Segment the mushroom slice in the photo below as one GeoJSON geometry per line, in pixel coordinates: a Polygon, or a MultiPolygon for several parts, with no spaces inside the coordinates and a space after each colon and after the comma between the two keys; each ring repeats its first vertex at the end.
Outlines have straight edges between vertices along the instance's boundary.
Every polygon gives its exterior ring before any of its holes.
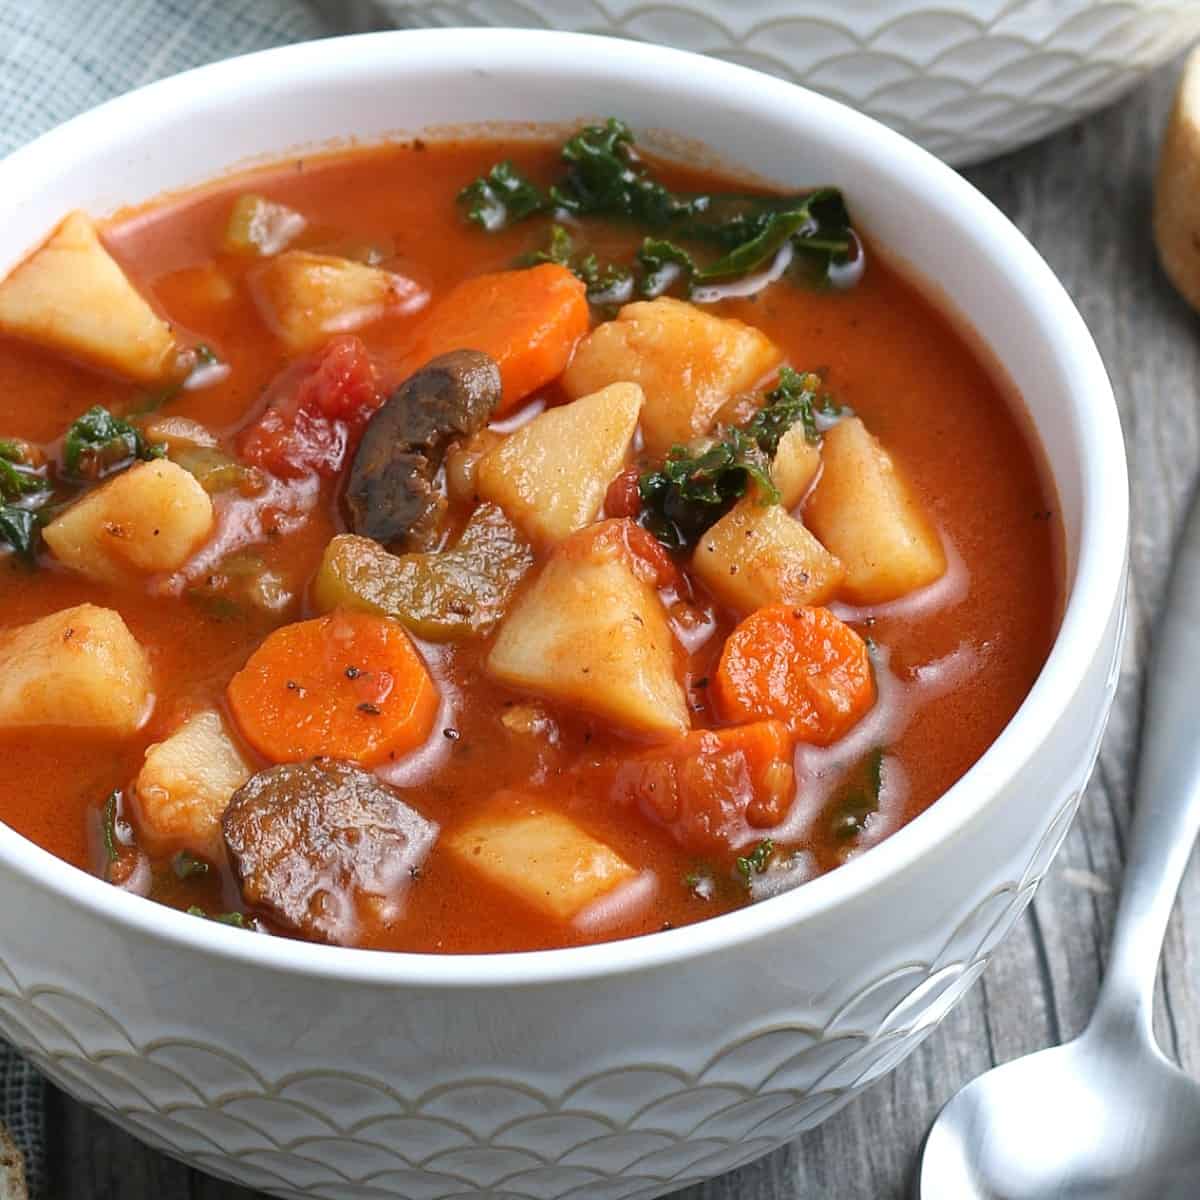
{"type": "Polygon", "coordinates": [[[222,820],[224,838],[245,902],[288,930],[312,940],[348,946],[357,942],[363,910],[384,921],[399,914],[406,891],[437,837],[438,827],[406,804],[397,793],[369,772],[339,760],[317,758],[307,762],[283,764],[257,773],[235,792],[222,820]]]}
{"type": "Polygon", "coordinates": [[[477,351],[458,350],[434,359],[404,382],[377,411],[367,425],[353,463],[346,495],[353,531],[385,544],[401,543],[404,550],[434,549],[438,522],[446,502],[435,480],[449,446],[484,427],[501,397],[500,371],[493,359],[477,351]]]}

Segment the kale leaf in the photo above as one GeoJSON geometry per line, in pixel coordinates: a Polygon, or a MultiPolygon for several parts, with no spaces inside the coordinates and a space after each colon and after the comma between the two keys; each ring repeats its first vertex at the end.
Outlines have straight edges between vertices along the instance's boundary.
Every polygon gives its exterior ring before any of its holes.
{"type": "MultiPolygon", "coordinates": [[[[805,194],[759,196],[735,193],[675,194],[656,179],[637,152],[630,127],[613,117],[603,124],[585,127],[562,146],[563,176],[545,195],[507,160],[499,163],[459,193],[469,219],[492,233],[547,209],[577,217],[599,216],[621,218],[651,233],[635,257],[638,293],[650,298],[679,285],[689,293],[727,283],[768,268],[788,243],[804,260],[792,273],[819,282],[830,279],[833,266],[849,261],[858,249],[844,200],[838,189],[825,188],[805,194]],[[699,261],[689,246],[708,248],[709,261],[699,261]]],[[[586,280],[591,300],[610,289],[585,277],[583,264],[575,260],[563,263],[586,280]]],[[[551,243],[568,235],[551,230],[551,243]]]]}
{"type": "Polygon", "coordinates": [[[43,460],[40,452],[28,444],[15,439],[0,439],[0,544],[5,544],[30,563],[36,555],[40,519],[39,510],[53,497],[49,479],[39,470],[43,460]]]}
{"type": "Polygon", "coordinates": [[[751,481],[757,484],[766,503],[778,502],[778,493],[771,480],[769,459],[742,429],[734,427],[727,430],[722,438],[693,456],[681,445],[672,446],[661,468],[643,474],[638,482],[642,501],[641,524],[670,550],[691,545],[745,493],[751,481]]]}
{"type": "Polygon", "coordinates": [[[577,252],[573,237],[563,226],[556,224],[551,227],[549,243],[545,249],[526,255],[520,260],[521,265],[532,266],[552,262],[571,271],[585,284],[589,301],[596,306],[619,305],[631,299],[634,292],[633,273],[612,263],[602,265],[595,254],[577,252]]]}
{"type": "Polygon", "coordinates": [[[133,461],[160,458],[165,455],[165,446],[148,442],[134,426],[98,405],[89,409],[70,426],[63,442],[63,465],[65,474],[73,479],[94,481],[130,465],[133,461]]]}
{"type": "Polygon", "coordinates": [[[120,857],[121,849],[117,826],[119,817],[118,806],[121,794],[119,790],[114,790],[107,797],[102,808],[102,837],[109,864],[115,863],[120,857]]]}
{"type": "Polygon", "coordinates": [[[38,495],[49,490],[49,485],[44,477],[20,466],[0,455],[0,496],[7,501],[15,501],[28,496],[38,495]]]}
{"type": "Polygon", "coordinates": [[[823,390],[824,385],[819,375],[813,372],[801,373],[785,365],[780,371],[778,385],[766,395],[766,402],[745,428],[764,452],[773,457],[784,434],[799,420],[809,442],[815,444],[826,429],[848,411],[823,390]]]}
{"type": "Polygon", "coordinates": [[[838,189],[825,188],[800,196],[749,196],[709,197],[709,203],[696,209],[696,216],[674,231],[678,237],[714,244],[726,254],[697,273],[696,283],[725,281],[765,267],[789,238],[794,248],[817,257],[823,264],[822,275],[827,275],[829,267],[849,255],[854,247],[854,237],[843,195],[838,189]]]}
{"type": "Polygon", "coordinates": [[[564,144],[561,154],[567,168],[563,181],[550,189],[551,204],[577,216],[594,214],[625,217],[651,229],[664,229],[674,220],[692,212],[692,201],[676,197],[663,185],[652,178],[635,151],[632,130],[623,122],[611,117],[604,124],[586,127],[564,144]]]}
{"type": "Polygon", "coordinates": [[[461,190],[457,199],[466,209],[467,218],[489,232],[496,232],[543,210],[546,202],[538,188],[530,181],[509,161],[505,160],[494,165],[489,172],[461,190]]]}
{"type": "Polygon", "coordinates": [[[36,511],[9,504],[0,504],[0,543],[6,544],[17,554],[28,562],[32,562],[36,555],[38,540],[38,532],[40,525],[36,511]]]}
{"type": "Polygon", "coordinates": [[[642,525],[670,550],[691,546],[755,483],[762,504],[778,503],[780,496],[771,479],[770,465],[784,434],[799,421],[809,441],[817,441],[821,430],[845,411],[824,391],[820,377],[812,372],[800,373],[787,366],[781,368],[778,385],[767,394],[763,405],[744,426],[725,428],[714,442],[694,453],[683,446],[673,445],[661,467],[644,473],[639,480],[642,525]]]}
{"type": "Polygon", "coordinates": [[[697,268],[694,260],[688,252],[670,240],[646,238],[637,254],[636,260],[640,269],[639,292],[644,298],[653,298],[665,294],[681,279],[689,282],[696,277],[697,268]]]}
{"type": "Polygon", "coordinates": [[[834,798],[826,812],[827,829],[835,842],[846,842],[860,835],[866,827],[869,817],[879,809],[883,780],[884,750],[877,747],[867,755],[847,784],[834,798]]]}
{"type": "Polygon", "coordinates": [[[27,444],[14,439],[1,439],[0,444],[0,499],[11,502],[48,492],[50,488],[48,481],[37,469],[41,458],[40,453],[27,444]]]}

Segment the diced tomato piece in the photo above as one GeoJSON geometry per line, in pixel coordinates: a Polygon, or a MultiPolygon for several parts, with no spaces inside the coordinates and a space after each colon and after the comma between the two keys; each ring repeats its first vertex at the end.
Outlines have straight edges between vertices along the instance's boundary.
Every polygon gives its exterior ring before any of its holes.
{"type": "Polygon", "coordinates": [[[626,562],[635,575],[659,589],[673,589],[682,593],[686,592],[687,586],[679,570],[661,543],[645,530],[628,518],[606,520],[590,526],[562,545],[561,551],[564,555],[586,560],[598,555],[610,558],[620,557],[626,562]]]}
{"type": "Polygon", "coordinates": [[[246,461],[282,479],[300,478],[314,472],[326,477],[334,477],[340,470],[345,459],[349,437],[345,423],[314,416],[306,410],[299,410],[289,416],[281,409],[268,409],[256,424],[246,430],[240,439],[239,452],[246,461]]]}
{"type": "Polygon", "coordinates": [[[619,765],[615,776],[614,797],[619,803],[636,804],[646,818],[668,830],[679,844],[698,854],[728,857],[754,839],[754,830],[771,828],[784,818],[794,798],[794,774],[791,762],[792,740],[781,722],[771,720],[727,729],[696,731],[674,743],[644,753],[619,765]]]}
{"type": "Polygon", "coordinates": [[[364,426],[381,402],[374,366],[361,339],[349,334],[336,337],[314,355],[288,366],[267,389],[267,410],[240,436],[238,448],[243,459],[281,478],[299,478],[314,472],[328,478],[338,475],[364,426]]]}
{"type": "Polygon", "coordinates": [[[300,384],[298,395],[299,407],[353,424],[365,422],[378,406],[380,400],[374,367],[361,339],[352,335],[341,335],[330,341],[320,353],[314,370],[300,384]]]}
{"type": "Polygon", "coordinates": [[[604,505],[606,515],[611,518],[635,518],[640,514],[642,505],[639,483],[640,473],[637,467],[630,467],[619,473],[610,484],[607,490],[604,505]]]}

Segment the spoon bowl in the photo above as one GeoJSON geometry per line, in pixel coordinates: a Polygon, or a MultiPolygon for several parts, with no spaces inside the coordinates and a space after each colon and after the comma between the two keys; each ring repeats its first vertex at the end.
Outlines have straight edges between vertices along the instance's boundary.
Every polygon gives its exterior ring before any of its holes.
{"type": "Polygon", "coordinates": [[[1158,1049],[1125,1029],[1093,1026],[1073,1042],[1024,1057],[991,1070],[960,1091],[942,1111],[927,1140],[919,1181],[919,1200],[1179,1200],[1194,1200],[1200,1187],[1200,1085],[1167,1060],[1158,1049]]]}

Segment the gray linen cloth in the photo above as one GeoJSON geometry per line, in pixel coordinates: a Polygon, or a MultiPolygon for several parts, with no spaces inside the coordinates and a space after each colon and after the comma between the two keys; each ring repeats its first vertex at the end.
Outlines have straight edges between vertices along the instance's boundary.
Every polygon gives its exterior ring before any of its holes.
{"type": "MultiPolygon", "coordinates": [[[[327,0],[317,8],[301,0],[0,0],[0,156],[71,116],[109,98],[161,77],[196,65],[284,43],[314,38],[341,30],[338,5],[327,0]]],[[[43,1195],[46,1175],[44,1085],[33,1068],[0,1039],[0,1118],[25,1153],[31,1196],[43,1195]]]]}

